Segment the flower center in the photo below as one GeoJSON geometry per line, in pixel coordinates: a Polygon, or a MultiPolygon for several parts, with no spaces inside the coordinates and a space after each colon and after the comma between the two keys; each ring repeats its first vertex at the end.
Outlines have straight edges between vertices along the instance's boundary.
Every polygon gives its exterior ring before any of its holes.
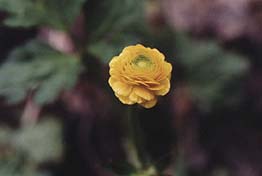
{"type": "Polygon", "coordinates": [[[132,62],[136,67],[143,68],[150,68],[152,65],[153,64],[150,58],[147,57],[142,55],[140,55],[136,57],[132,62]]]}

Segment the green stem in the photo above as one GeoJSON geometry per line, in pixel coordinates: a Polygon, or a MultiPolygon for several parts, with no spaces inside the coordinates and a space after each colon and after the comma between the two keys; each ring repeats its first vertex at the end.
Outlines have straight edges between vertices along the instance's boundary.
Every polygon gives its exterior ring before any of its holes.
{"type": "Polygon", "coordinates": [[[137,172],[136,172],[134,176],[150,176],[157,175],[157,171],[154,165],[148,163],[148,159],[146,153],[143,138],[144,140],[143,132],[140,125],[140,120],[136,113],[135,114],[135,109],[132,109],[132,107],[128,107],[127,112],[126,124],[127,130],[127,137],[125,143],[126,151],[129,162],[133,165],[137,172]]]}
{"type": "Polygon", "coordinates": [[[125,142],[127,155],[129,161],[137,170],[141,170],[143,168],[143,164],[141,162],[139,155],[138,143],[138,139],[139,135],[136,130],[138,126],[137,122],[137,118],[135,114],[133,114],[133,109],[130,107],[128,107],[127,112],[127,130],[128,130],[127,134],[127,138],[126,143],[125,142]]]}

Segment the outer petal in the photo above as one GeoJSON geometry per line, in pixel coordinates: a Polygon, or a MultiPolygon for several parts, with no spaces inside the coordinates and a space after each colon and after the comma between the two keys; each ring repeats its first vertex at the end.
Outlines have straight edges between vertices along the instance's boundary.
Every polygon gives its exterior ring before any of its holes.
{"type": "Polygon", "coordinates": [[[142,45],[138,44],[138,45],[129,46],[125,48],[119,56],[113,57],[109,65],[110,67],[109,73],[111,77],[108,81],[113,90],[120,101],[125,104],[133,104],[137,103],[146,108],[150,108],[156,105],[157,101],[157,96],[162,96],[168,93],[170,89],[170,80],[172,68],[171,64],[165,61],[165,56],[160,52],[156,49],[147,48],[142,45]],[[145,68],[141,66],[139,69],[133,65],[136,58],[142,56],[144,56],[151,59],[153,65],[145,68]]]}
{"type": "Polygon", "coordinates": [[[141,103],[145,102],[145,100],[141,97],[136,94],[134,90],[133,90],[129,96],[129,98],[130,100],[140,104],[141,103]]]}
{"type": "Polygon", "coordinates": [[[159,90],[156,90],[154,91],[156,95],[161,95],[161,96],[165,95],[169,92],[170,88],[170,83],[169,79],[166,79],[160,84],[163,85],[163,88],[159,90]]]}
{"type": "Polygon", "coordinates": [[[111,87],[119,80],[113,79],[115,78],[110,77],[108,81],[108,82],[111,87]]]}
{"type": "Polygon", "coordinates": [[[155,94],[155,91],[157,91],[162,89],[166,86],[161,84],[160,84],[158,85],[152,85],[149,87],[148,88],[149,90],[154,91],[155,94]]]}
{"type": "Polygon", "coordinates": [[[124,48],[122,53],[128,52],[132,52],[131,53],[135,50],[137,51],[141,51],[142,49],[142,51],[146,49],[143,45],[139,44],[135,45],[132,45],[124,48]]]}
{"type": "Polygon", "coordinates": [[[172,71],[172,65],[169,63],[165,62],[165,66],[164,67],[166,72],[169,77],[172,71]]]}
{"type": "Polygon", "coordinates": [[[148,101],[153,99],[155,98],[154,94],[150,93],[152,92],[142,87],[136,86],[135,88],[134,86],[133,92],[138,96],[148,101]]]}
{"type": "Polygon", "coordinates": [[[151,108],[155,106],[157,102],[157,99],[156,98],[150,101],[147,101],[147,102],[140,104],[145,108],[151,108]]]}
{"type": "Polygon", "coordinates": [[[124,104],[132,105],[136,103],[136,102],[133,101],[128,98],[130,97],[123,96],[116,93],[115,92],[116,97],[124,104]]]}
{"type": "Polygon", "coordinates": [[[131,86],[127,84],[125,84],[111,77],[109,79],[109,83],[112,88],[114,91],[114,92],[118,94],[118,95],[127,96],[131,93],[132,89],[132,86],[131,86]]]}
{"type": "Polygon", "coordinates": [[[114,56],[116,57],[113,57],[109,64],[109,65],[111,68],[115,66],[115,65],[118,61],[118,56],[114,56]]]}

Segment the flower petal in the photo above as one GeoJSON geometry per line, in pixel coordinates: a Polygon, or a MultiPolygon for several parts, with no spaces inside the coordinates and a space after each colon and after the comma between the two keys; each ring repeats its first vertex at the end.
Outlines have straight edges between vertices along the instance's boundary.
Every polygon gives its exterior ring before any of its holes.
{"type": "Polygon", "coordinates": [[[165,62],[165,70],[168,75],[169,77],[172,71],[172,65],[169,63],[165,62]]]}
{"type": "Polygon", "coordinates": [[[123,51],[117,56],[113,57],[109,65],[110,69],[109,71],[110,77],[108,81],[113,90],[120,101],[125,104],[133,104],[137,103],[146,108],[150,108],[154,106],[157,102],[157,96],[161,96],[167,94],[170,89],[170,81],[172,68],[171,64],[165,61],[165,56],[161,52],[156,49],[148,48],[142,45],[138,44],[138,45],[129,46],[123,49],[123,51]]]}
{"type": "Polygon", "coordinates": [[[146,88],[136,86],[135,88],[134,86],[133,92],[138,96],[148,101],[153,99],[155,98],[154,94],[152,94],[150,90],[144,89],[146,88]]]}
{"type": "Polygon", "coordinates": [[[156,105],[157,101],[156,97],[155,99],[154,99],[150,101],[145,102],[141,104],[144,108],[151,108],[156,105]]]}
{"type": "Polygon", "coordinates": [[[144,101],[143,97],[138,96],[134,90],[133,90],[129,96],[130,100],[140,104],[141,103],[145,102],[145,99],[144,101]]]}
{"type": "Polygon", "coordinates": [[[156,90],[154,91],[156,95],[161,95],[161,96],[165,95],[169,92],[170,88],[170,81],[168,79],[164,79],[166,80],[162,81],[161,85],[163,85],[162,89],[158,90],[156,90]]]}
{"type": "Polygon", "coordinates": [[[111,68],[115,66],[118,60],[118,57],[116,56],[114,57],[113,57],[109,64],[109,65],[111,68]]]}
{"type": "Polygon", "coordinates": [[[132,105],[136,103],[136,102],[133,101],[128,98],[130,97],[123,96],[116,93],[115,92],[116,97],[124,104],[132,105]]]}
{"type": "Polygon", "coordinates": [[[118,95],[127,96],[131,93],[132,89],[132,86],[129,85],[121,82],[111,77],[110,76],[109,83],[110,85],[114,91],[114,92],[118,94],[118,95]]]}

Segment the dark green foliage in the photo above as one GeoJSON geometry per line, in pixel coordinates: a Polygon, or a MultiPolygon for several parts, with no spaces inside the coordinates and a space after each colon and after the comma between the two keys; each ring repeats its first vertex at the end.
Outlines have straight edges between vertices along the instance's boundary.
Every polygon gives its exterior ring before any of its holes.
{"type": "Polygon", "coordinates": [[[114,40],[109,41],[105,40],[107,39],[96,42],[93,43],[88,46],[88,52],[94,56],[100,59],[101,59],[102,62],[107,63],[112,59],[112,57],[117,55],[121,52],[124,47],[133,44],[135,44],[140,40],[135,36],[127,34],[121,34],[123,35],[115,36],[114,40]]]}
{"type": "Polygon", "coordinates": [[[63,150],[62,141],[62,131],[61,124],[57,121],[51,118],[47,118],[36,125],[24,128],[14,131],[10,129],[6,128],[0,128],[0,145],[1,149],[0,154],[0,176],[45,176],[50,175],[42,171],[38,171],[36,165],[44,162],[51,161],[57,161],[61,158],[63,150]]]}
{"type": "Polygon", "coordinates": [[[66,90],[72,87],[75,83],[78,77],[78,74],[80,70],[80,64],[78,59],[72,56],[66,55],[54,50],[47,45],[38,41],[31,41],[26,44],[22,47],[15,49],[10,55],[6,63],[0,67],[0,95],[5,96],[10,103],[16,103],[24,99],[28,92],[35,92],[34,99],[37,103],[42,104],[49,103],[55,100],[56,97],[60,94],[62,90],[66,90]]]}
{"type": "Polygon", "coordinates": [[[143,23],[143,12],[144,14],[143,7],[143,0],[113,0],[109,1],[105,0],[101,0],[99,4],[95,0],[91,0],[87,2],[85,10],[87,19],[87,29],[91,37],[90,42],[94,40],[100,39],[106,37],[112,37],[112,35],[117,35],[124,31],[132,31],[136,28],[140,26],[142,28],[141,23],[143,23]]]}
{"type": "Polygon", "coordinates": [[[138,43],[140,41],[138,35],[134,31],[144,28],[143,10],[144,2],[143,0],[111,0],[113,1],[102,0],[101,3],[98,3],[94,0],[90,0],[87,4],[86,10],[85,10],[87,18],[87,29],[89,33],[89,44],[87,49],[91,54],[100,59],[106,64],[113,56],[118,54],[124,47],[129,45],[138,43]]]}
{"type": "Polygon", "coordinates": [[[176,62],[182,65],[185,71],[185,78],[183,79],[190,88],[192,94],[196,101],[198,105],[204,109],[208,110],[210,107],[228,103],[231,103],[228,101],[234,101],[239,98],[238,94],[241,88],[240,79],[245,75],[248,70],[249,66],[247,59],[242,56],[226,51],[219,46],[216,42],[212,41],[198,41],[191,39],[183,34],[178,34],[176,38],[177,49],[176,58],[176,62]]]}
{"type": "Polygon", "coordinates": [[[9,17],[5,20],[5,24],[9,26],[18,27],[29,27],[38,25],[43,26],[49,26],[54,28],[63,30],[68,29],[73,22],[75,18],[79,15],[81,7],[85,0],[28,0],[0,0],[0,9],[9,12],[9,17]]]}
{"type": "Polygon", "coordinates": [[[106,166],[105,167],[109,170],[110,170],[116,174],[118,176],[127,176],[132,174],[136,171],[134,167],[135,166],[133,166],[129,163],[125,161],[123,161],[119,162],[110,163],[110,165],[106,166]]]}

